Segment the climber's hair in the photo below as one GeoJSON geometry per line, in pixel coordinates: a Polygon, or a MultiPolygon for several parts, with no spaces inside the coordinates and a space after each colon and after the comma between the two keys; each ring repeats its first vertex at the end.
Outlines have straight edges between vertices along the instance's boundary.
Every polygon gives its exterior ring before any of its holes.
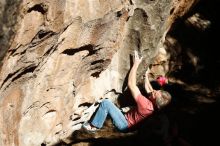
{"type": "Polygon", "coordinates": [[[158,109],[160,109],[168,105],[171,101],[172,97],[170,93],[166,91],[162,90],[160,90],[161,94],[161,96],[156,97],[156,102],[155,102],[158,109]]]}

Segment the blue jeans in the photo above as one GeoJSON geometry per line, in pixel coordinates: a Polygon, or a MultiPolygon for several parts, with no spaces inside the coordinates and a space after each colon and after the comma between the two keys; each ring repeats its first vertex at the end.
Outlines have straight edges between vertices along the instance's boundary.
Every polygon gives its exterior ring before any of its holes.
{"type": "Polygon", "coordinates": [[[98,128],[102,128],[103,125],[105,121],[108,114],[109,114],[112,120],[114,125],[119,129],[117,130],[124,131],[128,129],[128,123],[125,117],[119,108],[108,99],[104,99],[100,104],[100,105],[91,123],[94,126],[98,128]]]}

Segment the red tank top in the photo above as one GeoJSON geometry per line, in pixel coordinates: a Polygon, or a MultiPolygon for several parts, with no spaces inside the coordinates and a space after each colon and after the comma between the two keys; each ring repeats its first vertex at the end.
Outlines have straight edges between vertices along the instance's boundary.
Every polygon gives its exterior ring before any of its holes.
{"type": "Polygon", "coordinates": [[[128,122],[128,126],[129,128],[135,125],[153,113],[154,110],[153,103],[148,99],[141,94],[140,94],[135,98],[136,100],[136,102],[137,106],[133,109],[132,109],[125,114],[125,116],[128,122]]]}

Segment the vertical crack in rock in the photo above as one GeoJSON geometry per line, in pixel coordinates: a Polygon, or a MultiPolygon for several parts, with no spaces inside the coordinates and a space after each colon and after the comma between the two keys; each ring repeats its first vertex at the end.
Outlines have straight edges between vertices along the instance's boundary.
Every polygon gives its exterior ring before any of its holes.
{"type": "Polygon", "coordinates": [[[130,5],[134,5],[133,0],[129,0],[130,5]]]}

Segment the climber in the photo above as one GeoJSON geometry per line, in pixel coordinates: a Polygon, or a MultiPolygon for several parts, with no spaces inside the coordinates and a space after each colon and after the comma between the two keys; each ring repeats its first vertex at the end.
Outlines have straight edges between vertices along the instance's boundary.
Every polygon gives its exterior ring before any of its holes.
{"type": "Polygon", "coordinates": [[[148,77],[149,71],[149,67],[147,70],[145,74],[145,89],[147,93],[146,97],[141,93],[137,85],[136,84],[136,74],[138,67],[142,60],[142,57],[139,57],[138,53],[139,52],[135,51],[133,57],[133,65],[130,71],[128,78],[128,86],[134,99],[136,103],[136,107],[124,114],[123,113],[117,106],[108,99],[104,99],[100,104],[98,109],[94,116],[94,118],[90,121],[92,122],[86,122],[81,126],[88,132],[89,132],[93,133],[100,129],[103,125],[106,119],[106,118],[108,114],[111,118],[115,127],[120,131],[126,131],[139,123],[153,113],[154,113],[155,110],[159,110],[166,106],[171,100],[171,96],[168,91],[160,90],[154,90],[149,81],[148,77]]]}

